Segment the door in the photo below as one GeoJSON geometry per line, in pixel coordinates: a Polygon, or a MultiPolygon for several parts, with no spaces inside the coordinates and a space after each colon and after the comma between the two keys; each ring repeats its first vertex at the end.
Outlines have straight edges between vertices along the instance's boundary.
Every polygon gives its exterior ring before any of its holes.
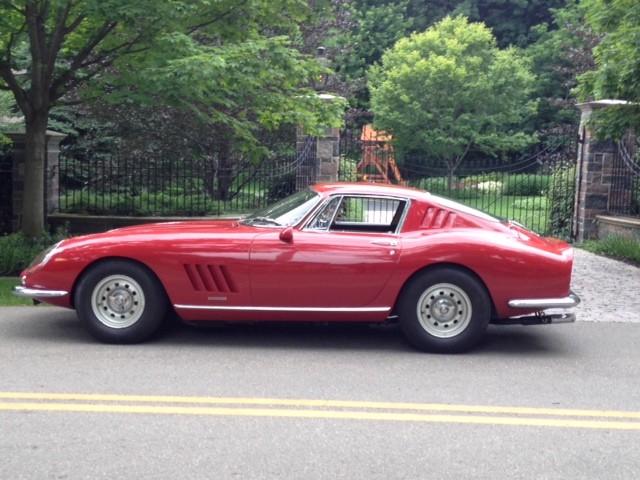
{"type": "Polygon", "coordinates": [[[358,308],[370,304],[384,287],[396,265],[400,250],[398,235],[382,234],[367,234],[340,232],[326,232],[294,231],[290,242],[283,242],[277,233],[268,233],[258,236],[253,242],[250,255],[251,287],[254,305],[259,307],[358,308]]]}
{"type": "Polygon", "coordinates": [[[324,208],[302,229],[293,229],[288,237],[272,231],[254,238],[250,251],[251,288],[254,307],[343,308],[360,308],[371,304],[383,289],[397,264],[401,249],[400,236],[396,233],[398,221],[407,201],[383,199],[384,203],[376,202],[376,198],[337,197],[326,203],[324,208]],[[393,202],[393,212],[387,212],[392,208],[389,202],[393,202]]]}

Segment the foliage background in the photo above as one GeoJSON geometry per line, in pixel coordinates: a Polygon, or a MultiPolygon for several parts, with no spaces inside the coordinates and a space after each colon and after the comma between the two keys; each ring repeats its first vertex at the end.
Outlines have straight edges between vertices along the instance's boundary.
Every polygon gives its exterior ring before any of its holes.
{"type": "MultiPolygon", "coordinates": [[[[295,152],[292,141],[297,124],[312,132],[327,124],[338,125],[344,105],[314,101],[313,91],[324,90],[347,98],[349,108],[345,117],[346,126],[356,129],[374,118],[367,76],[383,67],[412,35],[420,35],[447,17],[465,16],[470,23],[481,22],[489,28],[500,51],[511,52],[535,77],[520,92],[528,114],[515,124],[496,126],[495,132],[514,139],[536,138],[538,142],[513,142],[510,153],[500,153],[506,165],[547,150],[559,137],[574,138],[577,119],[576,100],[612,96],[636,103],[640,95],[637,38],[639,34],[640,3],[630,0],[218,0],[156,2],[149,0],[87,0],[79,3],[65,0],[9,0],[0,4],[0,118],[20,110],[29,113],[20,92],[30,93],[44,77],[35,63],[21,9],[47,5],[51,16],[45,24],[45,34],[55,31],[55,13],[69,12],[67,29],[50,71],[53,88],[39,90],[53,94],[45,106],[49,127],[69,135],[63,146],[63,155],[81,163],[115,154],[141,163],[152,156],[177,162],[197,158],[214,166],[215,178],[207,184],[207,194],[223,201],[233,195],[232,185],[252,164],[274,162],[295,152]],[[115,33],[100,43],[90,43],[94,32],[115,33]],[[320,45],[326,48],[321,59],[314,58],[320,45]],[[5,94],[12,89],[14,101],[5,94]]],[[[616,137],[622,129],[638,125],[640,116],[633,108],[608,113],[597,124],[602,136],[616,137]]],[[[412,126],[421,144],[410,148],[422,151],[427,162],[432,139],[426,137],[432,127],[419,123],[412,126]]],[[[553,148],[554,156],[568,158],[572,152],[569,139],[565,148],[553,148]]],[[[497,154],[480,148],[470,152],[470,158],[497,154]]],[[[56,46],[53,36],[46,46],[56,46]]]]}

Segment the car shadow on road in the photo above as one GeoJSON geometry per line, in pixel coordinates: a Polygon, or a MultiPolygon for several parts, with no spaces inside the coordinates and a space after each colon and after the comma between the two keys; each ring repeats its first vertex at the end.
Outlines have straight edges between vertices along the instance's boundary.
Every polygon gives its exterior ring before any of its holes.
{"type": "Polygon", "coordinates": [[[478,346],[473,350],[478,354],[483,355],[506,354],[521,355],[546,357],[556,355],[560,356],[565,354],[571,347],[567,345],[565,335],[558,336],[553,327],[537,326],[515,326],[490,326],[478,346]]]}
{"type": "MultiPolygon", "coordinates": [[[[398,325],[335,324],[285,323],[264,323],[260,324],[238,324],[197,326],[178,324],[155,341],[168,345],[184,347],[204,346],[209,347],[217,346],[251,348],[288,349],[310,349],[323,350],[327,349],[384,351],[424,354],[411,346],[404,337],[398,325]]],[[[564,347],[562,343],[554,340],[552,332],[541,329],[522,327],[496,327],[490,326],[481,341],[470,353],[481,355],[510,354],[537,356],[546,356],[563,353],[564,347]]]]}
{"type": "MultiPolygon", "coordinates": [[[[314,350],[323,351],[329,350],[378,351],[422,354],[408,344],[397,325],[378,325],[334,323],[250,323],[228,324],[206,323],[196,326],[188,325],[176,320],[149,341],[147,345],[163,345],[169,348],[201,348],[232,347],[252,349],[314,350]]],[[[28,339],[32,342],[43,343],[98,344],[85,330],[73,311],[48,307],[38,308],[20,310],[21,320],[2,324],[1,336],[28,339]]],[[[552,328],[512,326],[490,326],[481,341],[470,353],[478,356],[507,355],[525,355],[533,357],[565,354],[568,347],[560,336],[555,335],[552,328]]]]}

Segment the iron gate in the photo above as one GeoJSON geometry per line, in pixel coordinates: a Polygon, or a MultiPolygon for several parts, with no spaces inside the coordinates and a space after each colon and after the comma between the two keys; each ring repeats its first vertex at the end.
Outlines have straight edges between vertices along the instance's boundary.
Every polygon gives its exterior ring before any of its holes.
{"type": "Polygon", "coordinates": [[[639,151],[638,146],[638,138],[636,134],[629,133],[618,143],[615,149],[612,173],[611,190],[609,201],[608,209],[610,213],[628,216],[640,216],[640,160],[638,156],[639,151]]]}

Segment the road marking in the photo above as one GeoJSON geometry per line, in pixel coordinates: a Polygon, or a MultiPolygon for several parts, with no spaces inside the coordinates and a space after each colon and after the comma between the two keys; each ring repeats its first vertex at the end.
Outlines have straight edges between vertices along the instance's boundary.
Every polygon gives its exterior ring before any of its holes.
{"type": "Polygon", "coordinates": [[[39,411],[181,415],[326,419],[471,424],[568,428],[631,430],[640,430],[640,412],[630,411],[538,408],[471,405],[455,405],[437,404],[301,399],[210,397],[186,396],[167,396],[14,392],[0,392],[0,411],[39,411]]]}

